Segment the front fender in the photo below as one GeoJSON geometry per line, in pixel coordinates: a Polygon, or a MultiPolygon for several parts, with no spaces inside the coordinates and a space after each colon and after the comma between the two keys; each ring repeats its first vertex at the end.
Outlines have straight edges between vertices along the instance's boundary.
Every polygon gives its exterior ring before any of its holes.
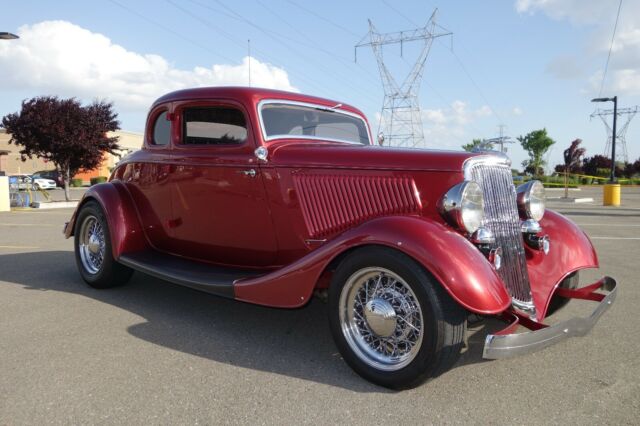
{"type": "Polygon", "coordinates": [[[391,247],[403,252],[424,266],[457,302],[470,311],[482,314],[496,314],[510,307],[511,299],[495,270],[482,253],[465,238],[444,225],[422,217],[406,216],[390,216],[374,219],[344,233],[290,265],[264,276],[236,282],[234,288],[236,298],[248,302],[271,306],[291,308],[301,306],[308,301],[319,277],[332,260],[347,250],[366,245],[381,245],[391,247]]]}
{"type": "Polygon", "coordinates": [[[585,233],[572,221],[566,217],[552,210],[547,210],[543,218],[540,222],[543,232],[549,236],[551,241],[549,253],[545,255],[542,251],[532,249],[526,246],[527,263],[531,285],[533,300],[539,314],[539,320],[544,318],[553,294],[556,288],[565,277],[578,270],[588,268],[595,268],[599,266],[596,252],[591,242],[585,233]]]}
{"type": "Polygon", "coordinates": [[[122,183],[118,181],[112,181],[106,183],[98,184],[90,187],[85,193],[65,230],[65,236],[68,238],[73,235],[76,217],[83,205],[90,200],[94,200],[100,204],[107,220],[110,234],[113,258],[118,259],[122,253],[143,250],[149,248],[134,206],[128,192],[122,183]]]}

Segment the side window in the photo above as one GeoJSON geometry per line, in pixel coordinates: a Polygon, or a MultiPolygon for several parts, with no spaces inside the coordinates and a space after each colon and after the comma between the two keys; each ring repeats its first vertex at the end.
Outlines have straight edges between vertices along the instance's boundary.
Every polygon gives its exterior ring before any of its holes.
{"type": "Polygon", "coordinates": [[[168,145],[170,140],[170,128],[171,122],[167,118],[168,112],[162,112],[156,119],[154,124],[153,137],[152,144],[161,146],[168,145]]]}
{"type": "Polygon", "coordinates": [[[229,107],[195,107],[193,108],[186,108],[183,113],[183,144],[190,145],[218,145],[241,144],[247,139],[247,127],[244,114],[240,110],[229,107]]]}

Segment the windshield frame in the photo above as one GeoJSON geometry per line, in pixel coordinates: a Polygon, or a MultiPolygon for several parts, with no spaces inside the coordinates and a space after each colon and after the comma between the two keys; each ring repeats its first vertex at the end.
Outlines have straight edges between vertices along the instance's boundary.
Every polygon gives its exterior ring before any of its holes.
{"type": "Polygon", "coordinates": [[[296,101],[284,99],[262,99],[257,105],[257,109],[261,133],[264,141],[268,142],[279,139],[302,139],[320,141],[328,141],[346,143],[355,145],[368,146],[372,146],[371,132],[367,121],[362,115],[342,109],[329,107],[325,105],[315,103],[296,101]],[[262,107],[269,104],[276,104],[298,106],[319,109],[349,116],[361,120],[367,133],[368,144],[338,138],[322,137],[307,135],[300,135],[284,134],[267,136],[266,129],[263,119],[262,112],[262,107]]]}

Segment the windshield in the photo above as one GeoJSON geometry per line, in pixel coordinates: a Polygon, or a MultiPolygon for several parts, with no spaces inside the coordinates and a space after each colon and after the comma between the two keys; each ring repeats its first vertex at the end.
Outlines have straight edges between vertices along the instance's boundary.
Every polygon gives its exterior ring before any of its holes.
{"type": "Polygon", "coordinates": [[[280,138],[295,138],[328,140],[369,145],[369,137],[365,121],[357,115],[336,109],[318,106],[279,102],[270,102],[261,104],[260,113],[265,139],[270,140],[280,138]]]}

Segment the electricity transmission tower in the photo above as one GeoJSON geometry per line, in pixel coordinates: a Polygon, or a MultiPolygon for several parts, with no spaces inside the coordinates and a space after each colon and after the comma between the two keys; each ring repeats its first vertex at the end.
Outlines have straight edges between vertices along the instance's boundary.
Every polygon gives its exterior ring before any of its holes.
{"type": "Polygon", "coordinates": [[[424,27],[411,30],[381,34],[369,19],[369,32],[355,47],[356,56],[358,47],[371,46],[377,61],[384,91],[384,95],[379,132],[384,135],[384,145],[425,148],[425,145],[418,94],[426,60],[434,39],[452,34],[435,23],[436,8],[424,27]],[[383,56],[383,45],[400,44],[400,51],[402,56],[404,43],[418,41],[423,44],[419,54],[409,73],[399,85],[385,63],[383,56]]]}
{"type": "MultiPolygon", "coordinates": [[[[618,117],[626,114],[626,120],[623,125],[618,128],[616,134],[616,147],[620,147],[616,155],[616,161],[628,162],[628,156],[626,142],[626,135],[630,122],[637,113],[640,112],[640,105],[628,108],[618,108],[617,113],[618,117]]],[[[607,120],[607,116],[613,115],[613,109],[602,110],[598,109],[590,115],[590,118],[600,117],[605,126],[607,136],[607,140],[604,152],[604,156],[608,156],[611,151],[612,137],[612,129],[607,120]]]]}
{"type": "Polygon", "coordinates": [[[511,144],[516,143],[508,136],[504,136],[504,131],[507,125],[502,124],[498,126],[499,130],[499,136],[494,138],[486,139],[483,140],[483,143],[486,143],[494,145],[500,145],[500,148],[499,152],[503,153],[507,153],[507,148],[505,148],[504,144],[511,144]]]}

